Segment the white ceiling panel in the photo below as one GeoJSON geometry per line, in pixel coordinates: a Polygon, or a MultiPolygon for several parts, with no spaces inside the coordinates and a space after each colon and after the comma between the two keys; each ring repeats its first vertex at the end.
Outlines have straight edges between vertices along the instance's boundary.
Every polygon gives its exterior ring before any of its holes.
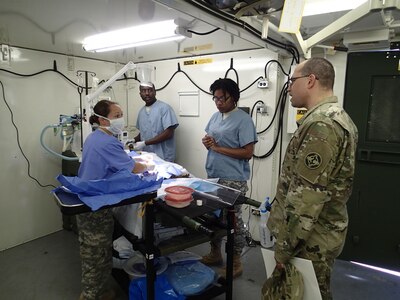
{"type": "MultiPolygon", "coordinates": [[[[176,0],[32,0],[0,0],[0,44],[65,54],[73,56],[87,57],[124,63],[128,61],[143,62],[181,57],[193,56],[266,47],[278,49],[267,40],[261,39],[262,21],[266,17],[271,21],[268,37],[279,43],[293,43],[293,36],[279,33],[277,30],[284,1],[280,0],[240,0],[194,0],[188,1],[176,0]],[[104,53],[92,53],[83,51],[81,43],[85,37],[98,33],[151,22],[183,17],[188,23],[188,29],[198,33],[206,33],[216,28],[220,30],[206,35],[193,34],[191,38],[186,38],[182,41],[141,47],[104,53]]],[[[394,41],[398,36],[400,14],[398,9],[391,7],[372,12],[345,28],[338,28],[337,33],[322,41],[326,45],[340,44],[344,33],[384,28],[389,28],[394,41]]],[[[303,38],[307,39],[345,14],[346,12],[303,17],[300,29],[303,38]]],[[[371,0],[375,6],[382,2],[371,0]]]]}

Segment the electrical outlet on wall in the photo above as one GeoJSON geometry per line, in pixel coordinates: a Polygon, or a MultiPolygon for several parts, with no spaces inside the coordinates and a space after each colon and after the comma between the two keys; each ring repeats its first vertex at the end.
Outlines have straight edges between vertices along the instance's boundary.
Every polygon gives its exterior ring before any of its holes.
{"type": "Polygon", "coordinates": [[[264,78],[263,78],[259,80],[257,84],[257,87],[261,89],[265,89],[268,88],[269,84],[268,80],[264,78]]]}

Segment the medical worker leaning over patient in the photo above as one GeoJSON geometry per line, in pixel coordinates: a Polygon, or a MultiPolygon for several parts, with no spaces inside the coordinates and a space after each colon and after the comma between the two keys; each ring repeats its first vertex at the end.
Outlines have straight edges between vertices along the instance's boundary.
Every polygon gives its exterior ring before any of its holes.
{"type": "MultiPolygon", "coordinates": [[[[94,115],[91,116],[89,121],[92,125],[96,123],[99,127],[88,136],[83,147],[82,160],[77,177],[87,180],[104,179],[109,177],[113,174],[123,169],[129,170],[134,173],[138,173],[146,171],[146,165],[136,162],[124,151],[122,143],[114,136],[121,132],[124,125],[123,113],[120,107],[117,103],[106,100],[101,100],[94,106],[94,115]]],[[[111,274],[112,266],[112,237],[114,225],[113,221],[113,217],[111,209],[103,209],[98,211],[87,213],[77,215],[77,223],[79,231],[79,236],[82,277],[82,292],[79,299],[113,299],[114,293],[112,290],[107,288],[107,283],[111,274]]]]}
{"type": "Polygon", "coordinates": [[[145,106],[141,108],[138,114],[136,127],[139,129],[140,133],[135,138],[134,150],[141,150],[154,153],[165,161],[174,162],[176,149],[174,133],[179,124],[174,111],[171,106],[164,102],[156,99],[156,91],[153,83],[149,82],[142,82],[139,88],[139,92],[142,99],[145,103],[145,106]]]}
{"type": "MultiPolygon", "coordinates": [[[[216,107],[219,111],[214,113],[205,128],[206,134],[202,139],[202,143],[208,149],[206,164],[206,169],[208,178],[219,178],[218,183],[225,186],[240,190],[244,196],[248,190],[247,181],[250,176],[250,169],[249,160],[253,157],[254,145],[257,141],[256,129],[251,117],[237,106],[240,96],[239,86],[231,79],[225,78],[216,80],[210,87],[216,107]]],[[[242,274],[241,254],[245,244],[244,226],[241,211],[241,205],[234,205],[235,217],[234,249],[233,268],[233,277],[235,278],[242,274]]],[[[203,257],[202,262],[208,265],[220,265],[223,261],[221,251],[222,238],[218,238],[211,241],[211,249],[210,253],[203,257]]],[[[220,216],[226,222],[227,212],[225,209],[220,216]]],[[[222,270],[222,276],[226,270],[222,270]]]]}

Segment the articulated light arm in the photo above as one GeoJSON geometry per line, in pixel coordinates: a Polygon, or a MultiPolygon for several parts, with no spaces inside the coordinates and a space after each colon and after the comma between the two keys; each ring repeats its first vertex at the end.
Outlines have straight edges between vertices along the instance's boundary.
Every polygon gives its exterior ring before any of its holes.
{"type": "Polygon", "coordinates": [[[86,98],[89,103],[93,101],[95,99],[107,88],[112,84],[126,72],[129,70],[134,69],[136,68],[136,64],[135,64],[131,61],[130,61],[114,75],[107,81],[103,84],[95,91],[92,93],[87,95],[86,98]]]}

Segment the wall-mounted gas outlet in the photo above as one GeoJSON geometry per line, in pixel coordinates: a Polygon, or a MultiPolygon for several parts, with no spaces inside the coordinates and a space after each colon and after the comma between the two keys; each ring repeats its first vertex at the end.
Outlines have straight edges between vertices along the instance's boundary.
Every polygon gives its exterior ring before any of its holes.
{"type": "Polygon", "coordinates": [[[256,108],[256,112],[262,114],[267,114],[268,116],[267,106],[265,104],[261,103],[259,104],[257,104],[256,108]]]}

